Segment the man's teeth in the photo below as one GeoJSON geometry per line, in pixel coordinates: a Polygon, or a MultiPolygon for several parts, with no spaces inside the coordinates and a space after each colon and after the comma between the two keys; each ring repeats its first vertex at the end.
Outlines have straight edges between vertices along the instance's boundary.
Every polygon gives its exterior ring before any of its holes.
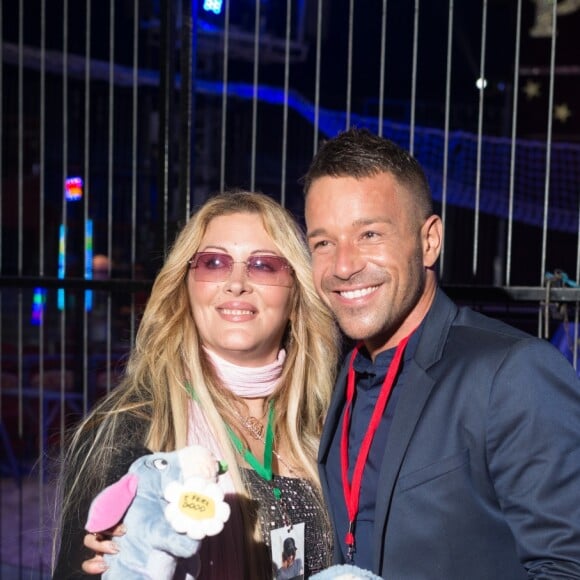
{"type": "Polygon", "coordinates": [[[354,299],[358,298],[363,297],[373,292],[378,286],[373,286],[362,289],[360,289],[349,291],[344,291],[340,292],[341,296],[347,299],[354,299]]]}
{"type": "Polygon", "coordinates": [[[251,315],[253,311],[249,310],[240,310],[226,309],[222,309],[222,312],[227,315],[251,315]]]}

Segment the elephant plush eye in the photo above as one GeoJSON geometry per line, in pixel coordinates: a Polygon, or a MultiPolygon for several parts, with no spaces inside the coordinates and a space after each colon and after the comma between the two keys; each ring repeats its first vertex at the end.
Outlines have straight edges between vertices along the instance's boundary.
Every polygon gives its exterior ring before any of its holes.
{"type": "Polygon", "coordinates": [[[156,469],[161,471],[166,469],[169,465],[167,460],[163,459],[154,459],[153,464],[156,469]]]}

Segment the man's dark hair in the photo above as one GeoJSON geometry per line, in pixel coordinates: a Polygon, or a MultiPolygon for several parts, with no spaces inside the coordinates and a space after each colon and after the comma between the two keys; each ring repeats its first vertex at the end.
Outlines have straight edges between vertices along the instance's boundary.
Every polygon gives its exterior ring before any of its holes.
{"type": "Polygon", "coordinates": [[[351,177],[358,179],[375,176],[381,173],[389,173],[414,196],[414,200],[426,218],[433,213],[433,206],[431,192],[426,176],[418,161],[406,151],[393,142],[378,136],[365,129],[354,127],[340,133],[324,143],[314,157],[307,172],[301,180],[306,196],[314,180],[323,177],[351,177]]]}
{"type": "Polygon", "coordinates": [[[283,547],[283,559],[287,559],[291,556],[295,556],[296,552],[296,547],[294,539],[291,537],[289,537],[284,540],[283,547]]]}

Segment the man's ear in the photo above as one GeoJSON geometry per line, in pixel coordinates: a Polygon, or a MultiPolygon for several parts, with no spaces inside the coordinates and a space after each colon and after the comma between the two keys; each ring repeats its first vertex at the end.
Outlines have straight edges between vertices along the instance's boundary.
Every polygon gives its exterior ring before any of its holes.
{"type": "Polygon", "coordinates": [[[441,252],[443,240],[443,225],[440,217],[436,215],[432,215],[426,219],[421,229],[421,238],[423,250],[423,263],[426,268],[432,268],[435,264],[441,252]]]}

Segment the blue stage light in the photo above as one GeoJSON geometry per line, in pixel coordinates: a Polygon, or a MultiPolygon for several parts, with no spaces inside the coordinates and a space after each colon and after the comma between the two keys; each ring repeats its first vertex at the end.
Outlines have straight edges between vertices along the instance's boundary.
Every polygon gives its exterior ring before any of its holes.
{"type": "Polygon", "coordinates": [[[217,15],[221,14],[223,6],[223,0],[204,0],[203,9],[207,12],[211,12],[217,15]]]}

